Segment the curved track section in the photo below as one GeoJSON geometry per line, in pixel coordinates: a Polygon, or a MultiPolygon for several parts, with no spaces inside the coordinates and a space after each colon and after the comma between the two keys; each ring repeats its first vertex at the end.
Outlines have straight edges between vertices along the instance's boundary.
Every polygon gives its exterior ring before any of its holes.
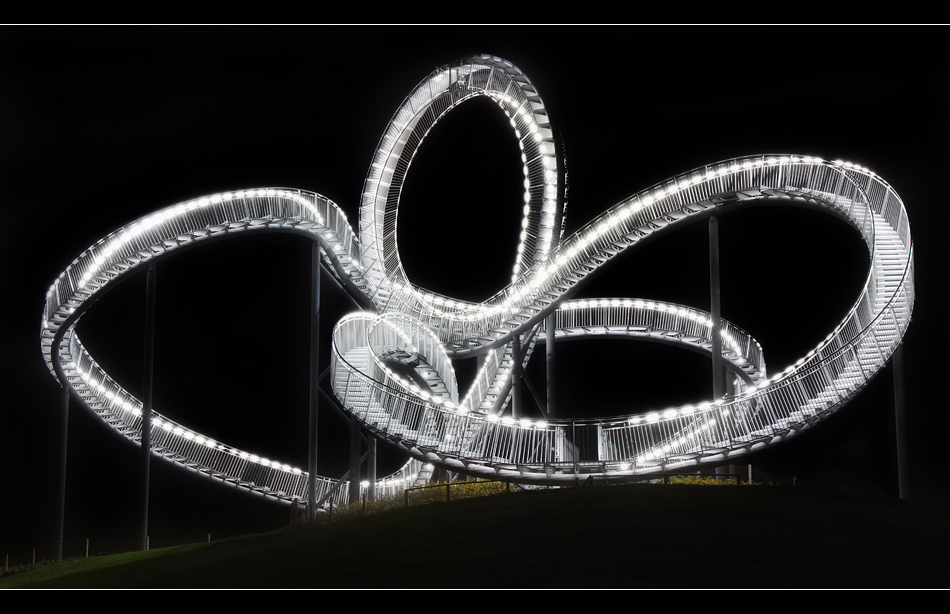
{"type": "Polygon", "coordinates": [[[364,184],[360,212],[360,237],[367,283],[377,309],[396,311],[415,317],[423,317],[432,302],[453,309],[473,308],[472,304],[438,296],[415,287],[409,282],[399,257],[396,233],[396,220],[401,189],[410,165],[424,138],[440,119],[461,103],[476,96],[484,96],[495,102],[508,117],[521,151],[525,189],[522,228],[512,279],[514,283],[532,264],[544,261],[560,237],[563,229],[563,181],[559,167],[554,134],[543,103],[529,79],[507,60],[487,55],[480,55],[437,69],[417,86],[397,110],[382,136],[364,184]]]}
{"type": "MultiPolygon", "coordinates": [[[[696,169],[628,198],[564,241],[560,248],[488,302],[460,313],[429,300],[424,322],[446,345],[446,352],[459,356],[494,349],[491,374],[479,373],[475,386],[483,397],[504,393],[499,383],[510,379],[510,341],[516,334],[529,341],[535,326],[554,310],[562,327],[570,307],[584,305],[586,323],[565,326],[561,334],[597,335],[647,316],[612,314],[610,301],[565,302],[594,271],[641,242],[720,211],[761,204],[790,204],[818,209],[846,220],[860,232],[868,246],[872,264],[863,290],[846,317],[826,339],[798,362],[766,380],[764,374],[734,397],[658,412],[579,422],[553,422],[500,418],[476,399],[456,407],[423,397],[410,388],[396,392],[337,358],[337,368],[348,371],[368,393],[362,404],[348,399],[347,407],[384,435],[388,428],[371,417],[380,405],[394,408],[389,415],[412,412],[417,428],[397,435],[419,457],[464,471],[540,483],[574,480],[579,474],[611,478],[703,463],[716,463],[794,435],[844,405],[883,366],[899,343],[910,320],[914,300],[912,244],[906,212],[897,194],[881,178],[864,168],[802,156],[778,155],[740,158],[696,169]],[[453,424],[452,435],[439,442],[431,437],[444,424],[453,424]]],[[[736,362],[761,361],[761,349],[754,343],[739,344],[734,338],[725,341],[736,362]]],[[[356,331],[338,332],[354,347],[360,343],[356,331]]],[[[345,388],[339,375],[334,381],[345,388]]]]}
{"type": "MultiPolygon", "coordinates": [[[[643,340],[679,346],[710,356],[712,352],[712,319],[709,313],[680,305],[650,300],[621,298],[565,301],[559,305],[555,322],[555,340],[562,341],[584,338],[605,338],[643,340]]],[[[720,326],[722,343],[721,356],[735,376],[739,387],[761,385],[766,379],[766,367],[761,346],[747,332],[723,319],[720,326]]],[[[546,332],[546,321],[540,331],[546,332]]],[[[539,336],[538,342],[544,342],[544,338],[539,336]]]]}
{"type": "MultiPolygon", "coordinates": [[[[84,349],[73,329],[80,316],[105,292],[143,264],[194,246],[248,232],[294,232],[320,242],[326,267],[348,291],[373,309],[344,318],[335,328],[331,363],[333,391],[346,408],[376,434],[407,448],[416,460],[378,486],[395,490],[413,481],[426,461],[471,474],[515,479],[528,483],[560,483],[591,475],[608,479],[724,460],[793,436],[843,406],[882,368],[901,340],[910,321],[914,301],[913,250],[906,210],[894,189],[867,168],[805,156],[767,155],[736,158],[686,172],[623,200],[570,237],[562,239],[563,190],[552,130],[542,103],[527,78],[509,62],[482,55],[435,70],[404,101],[383,136],[363,188],[359,239],[336,204],[316,194],[290,189],[258,189],[218,194],[174,205],[117,230],[80,255],[50,287],[42,320],[41,345],[50,371],[116,430],[139,442],[142,404],[110,378],[84,349]],[[844,219],[862,234],[872,260],[863,290],[842,322],[818,346],[787,369],[768,378],[761,348],[745,331],[723,321],[723,355],[736,377],[736,395],[693,406],[587,421],[516,420],[503,414],[515,361],[527,362],[544,319],[554,312],[558,339],[603,336],[647,339],[710,352],[711,316],[688,307],[651,300],[620,299],[570,300],[592,273],[638,245],[694,221],[731,209],[766,203],[810,207],[844,219]],[[490,96],[507,113],[524,152],[525,218],[512,283],[481,304],[459,301],[413,286],[404,275],[396,244],[395,221],[402,182],[422,139],[443,114],[473,96],[490,96]],[[482,367],[466,394],[459,393],[451,359],[483,354],[482,367]],[[522,355],[512,354],[514,336],[520,336],[522,355]]],[[[303,499],[308,475],[296,468],[221,444],[155,412],[152,437],[157,454],[199,471],[283,500],[303,499]]],[[[336,488],[333,481],[320,478],[320,497],[336,488]]],[[[337,501],[344,502],[346,489],[338,489],[337,501]]]]}
{"type": "MultiPolygon", "coordinates": [[[[357,240],[343,212],[333,202],[317,194],[298,190],[270,188],[221,193],[183,202],[140,219],[113,232],[80,255],[56,280],[47,293],[41,329],[41,346],[48,368],[59,381],[67,383],[77,397],[119,432],[137,442],[141,441],[141,402],[106,374],[82,345],[74,329],[80,317],[102,295],[145,265],[194,247],[248,233],[277,232],[302,234],[320,243],[324,253],[324,267],[355,295],[363,288],[357,240]]],[[[176,463],[264,495],[288,500],[305,499],[308,473],[286,463],[241,450],[201,434],[153,410],[151,441],[155,452],[176,463]]],[[[413,461],[394,475],[379,481],[380,492],[393,492],[414,482],[422,470],[422,463],[413,461]]],[[[337,487],[337,480],[318,477],[318,498],[333,493],[335,503],[346,504],[347,491],[337,487]]]]}

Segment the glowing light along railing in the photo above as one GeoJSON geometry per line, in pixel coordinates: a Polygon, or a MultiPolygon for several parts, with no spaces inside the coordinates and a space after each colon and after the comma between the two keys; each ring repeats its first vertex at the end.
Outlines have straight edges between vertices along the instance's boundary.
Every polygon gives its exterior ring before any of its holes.
{"type": "MultiPolygon", "coordinates": [[[[50,370],[119,431],[138,441],[141,404],[99,369],[72,331],[75,323],[103,287],[120,281],[140,265],[188,246],[249,231],[301,233],[321,243],[326,264],[351,293],[365,293],[382,312],[348,315],[335,328],[331,366],[333,390],[344,406],[370,428],[402,444],[416,459],[470,472],[546,483],[574,479],[578,472],[607,476],[625,475],[690,464],[717,462],[790,436],[843,405],[883,366],[905,332],[913,309],[913,253],[906,211],[892,188],[864,167],[805,156],[751,156],[705,166],[652,186],[617,204],[551,250],[557,226],[557,166],[551,133],[542,102],[525,77],[507,61],[481,55],[433,72],[403,103],[385,132],[367,178],[361,212],[362,245],[337,206],[323,197],[299,190],[259,189],[215,195],[169,207],[116,231],[83,253],[53,282],[43,315],[41,341],[50,370]],[[528,342],[548,313],[557,312],[556,336],[630,333],[640,323],[662,324],[682,337],[671,341],[706,350],[710,333],[709,315],[690,308],[648,299],[603,299],[568,301],[593,271],[641,242],[690,221],[763,200],[813,207],[837,215],[857,228],[869,246],[872,263],[864,289],[842,323],[807,356],[768,379],[760,346],[732,323],[722,322],[725,357],[739,377],[736,397],[628,416],[580,421],[517,420],[496,413],[511,379],[511,340],[516,333],[528,342]],[[524,154],[526,212],[514,281],[481,305],[457,300],[410,285],[399,261],[394,225],[401,184],[416,149],[438,119],[462,101],[476,95],[490,96],[508,113],[524,154]],[[393,350],[408,350],[423,358],[447,393],[433,395],[387,364],[393,350]],[[451,358],[486,353],[485,363],[461,401],[451,358]]],[[[280,498],[300,498],[307,475],[287,465],[225,446],[154,412],[154,440],[167,459],[280,498]]],[[[379,482],[393,488],[418,474],[418,462],[379,482]]]]}
{"type": "Polygon", "coordinates": [[[497,103],[508,117],[521,149],[524,177],[524,216],[512,282],[533,263],[546,256],[560,227],[556,229],[558,181],[553,137],[544,107],[527,77],[508,61],[490,56],[478,56],[435,71],[414,89],[399,108],[382,136],[364,185],[361,212],[361,240],[368,283],[378,309],[397,311],[425,321],[423,299],[408,281],[400,261],[395,228],[399,197],[403,181],[412,159],[425,136],[439,119],[463,101],[474,96],[486,96],[497,103]]]}
{"type": "MultiPolygon", "coordinates": [[[[709,313],[670,303],[649,300],[625,298],[599,299],[565,301],[560,304],[556,316],[555,338],[560,339],[606,336],[613,337],[634,337],[683,346],[704,353],[711,353],[711,317],[709,313]]],[[[733,365],[733,370],[743,379],[760,383],[765,376],[765,364],[760,345],[747,332],[727,321],[721,320],[721,333],[723,358],[733,365]]],[[[542,323],[543,332],[547,323],[542,323]]]]}
{"type": "MultiPolygon", "coordinates": [[[[298,190],[276,189],[257,189],[212,195],[163,209],[114,232],[83,253],[57,279],[49,291],[42,321],[41,345],[51,372],[58,378],[53,362],[55,341],[65,378],[83,401],[120,432],[139,442],[142,404],[105,374],[85,350],[72,329],[78,319],[107,284],[120,282],[140,265],[178,249],[250,231],[279,231],[303,234],[321,242],[338,278],[354,292],[360,271],[358,245],[343,212],[324,197],[298,190]]],[[[219,443],[153,411],[152,443],[157,452],[181,464],[268,495],[288,499],[304,497],[307,474],[300,469],[219,443]]],[[[405,483],[410,474],[418,475],[420,463],[415,462],[386,479],[388,484],[405,483]]],[[[335,485],[335,480],[317,478],[320,497],[335,485]]],[[[346,503],[348,489],[339,489],[333,499],[338,503],[346,503]]]]}
{"type": "MultiPolygon", "coordinates": [[[[817,158],[786,156],[763,156],[724,162],[686,174],[637,194],[607,211],[568,239],[544,262],[536,264],[516,283],[511,284],[481,305],[468,306],[463,316],[431,305],[412,314],[437,331],[454,329],[456,335],[442,340],[453,345],[450,349],[457,356],[480,351],[482,346],[464,347],[457,341],[502,336],[494,332],[516,319],[537,321],[536,313],[570,292],[571,288],[619,253],[643,239],[674,226],[677,218],[710,214],[706,210],[716,205],[709,200],[719,195],[771,185],[776,188],[783,185],[783,166],[792,166],[789,176],[801,175],[802,168],[820,162],[817,158]]],[[[819,192],[813,200],[844,217],[848,213],[837,208],[833,200],[841,195],[823,198],[819,192]]],[[[867,240],[873,231],[869,218],[860,220],[859,230],[867,240]]],[[[852,189],[846,189],[844,196],[849,199],[852,189]]],[[[819,183],[821,189],[828,187],[819,183]]],[[[845,188],[854,188],[846,183],[845,188]]]]}
{"type": "MultiPolygon", "coordinates": [[[[755,201],[773,198],[825,209],[854,224],[871,247],[873,260],[877,245],[873,212],[869,204],[881,205],[881,197],[899,205],[884,208],[891,212],[903,210],[895,194],[869,171],[847,163],[829,163],[817,158],[789,156],[758,156],[728,161],[687,173],[631,197],[595,220],[562,244],[560,249],[486,303],[475,307],[412,289],[423,301],[427,309],[416,312],[435,331],[453,331],[454,336],[445,339],[454,355],[479,352],[487,336],[491,347],[507,342],[513,333],[526,330],[539,321],[595,269],[642,239],[676,225],[680,220],[693,215],[707,216],[721,206],[738,206],[743,198],[755,201]]],[[[672,430],[678,433],[688,432],[686,436],[662,435],[657,441],[673,443],[651,444],[644,454],[629,454],[645,464],[659,458],[669,459],[673,450],[700,438],[697,450],[685,451],[695,458],[709,449],[730,449],[757,434],[754,426],[762,411],[735,413],[718,401],[698,406],[705,423],[691,431],[686,424],[672,430]],[[754,427],[736,428],[739,423],[754,427]]],[[[653,420],[629,419],[628,424],[645,424],[639,429],[666,427],[664,421],[696,413],[696,408],[648,414],[653,420]]],[[[855,305],[855,314],[868,316],[875,312],[867,290],[855,305]]],[[[816,411],[811,407],[802,412],[788,411],[788,417],[774,418],[781,424],[816,411]]],[[[379,219],[380,208],[365,204],[362,215],[365,220],[379,219]]],[[[599,442],[605,422],[588,425],[571,424],[571,430],[596,428],[599,442]]],[[[901,245],[907,263],[911,262],[908,233],[901,245]]],[[[868,275],[869,287],[878,288],[875,268],[868,275]]],[[[841,339],[832,337],[813,352],[837,344],[841,339]]],[[[813,401],[805,391],[796,392],[801,400],[813,401]]],[[[604,460],[604,448],[600,445],[596,461],[604,460]]],[[[779,380],[797,371],[794,367],[783,372],[779,380]]],[[[824,384],[837,387],[837,379],[824,384]]],[[[759,430],[768,430],[768,425],[759,424],[759,430]]],[[[514,463],[520,460],[507,454],[514,463]]]]}

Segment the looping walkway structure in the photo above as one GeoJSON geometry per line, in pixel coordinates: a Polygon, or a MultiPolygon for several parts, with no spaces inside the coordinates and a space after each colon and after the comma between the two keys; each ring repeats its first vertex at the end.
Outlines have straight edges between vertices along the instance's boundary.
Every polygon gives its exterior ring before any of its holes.
{"type": "MultiPolygon", "coordinates": [[[[288,188],[262,188],[216,194],[170,206],[116,230],[82,253],[55,281],[48,292],[41,327],[41,347],[52,375],[121,434],[140,441],[142,403],[104,372],[81,344],[74,329],[79,317],[106,291],[149,263],[190,248],[248,233],[281,232],[305,235],[320,244],[325,271],[369,308],[341,319],[333,331],[331,388],[343,407],[373,433],[408,450],[414,459],[397,474],[379,481],[383,493],[406,486],[429,463],[470,474],[537,484],[559,484],[590,476],[609,479],[705,464],[715,464],[794,436],[848,403],[888,361],[909,326],[914,303],[913,250],[908,218],[901,199],[887,183],[865,167],[800,155],[757,155],[718,162],[673,177],[624,199],[569,237],[563,236],[565,205],[563,162],[545,107],[529,79],[509,61],[478,55],[435,70],[412,91],[393,116],[375,153],[363,190],[357,231],[338,206],[319,194],[288,188]],[[645,241],[725,211],[765,204],[804,206],[836,216],[858,229],[872,257],[865,285],[844,319],[818,346],[782,372],[768,375],[761,347],[748,333],[727,321],[715,326],[709,313],[652,299],[571,299],[593,272],[645,241]],[[523,224],[511,283],[481,304],[457,300],[411,284],[400,261],[395,228],[402,184],[421,142],[441,117],[473,96],[488,96],[505,112],[520,143],[524,173],[523,224]],[[722,357],[734,381],[734,394],[695,405],[631,415],[581,421],[515,418],[505,413],[518,363],[525,364],[550,324],[556,339],[602,336],[660,341],[710,354],[715,330],[721,330],[722,357]],[[480,370],[467,390],[460,391],[451,360],[480,355],[480,370]]],[[[286,501],[306,498],[307,472],[228,446],[153,411],[151,440],[154,452],[195,470],[286,501]]],[[[333,480],[317,477],[320,497],[334,486],[333,480]]]]}

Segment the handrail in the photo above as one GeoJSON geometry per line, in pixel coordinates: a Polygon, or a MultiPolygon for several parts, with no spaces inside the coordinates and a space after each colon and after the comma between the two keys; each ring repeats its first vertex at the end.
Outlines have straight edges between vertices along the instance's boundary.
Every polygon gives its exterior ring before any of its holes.
{"type": "MultiPolygon", "coordinates": [[[[350,294],[364,298],[375,310],[346,316],[335,327],[331,367],[333,390],[347,411],[408,449],[417,462],[400,471],[403,485],[424,461],[467,472],[538,483],[572,480],[578,471],[603,476],[629,475],[722,460],[792,436],[841,407],[882,367],[904,335],[914,307],[913,248],[906,208],[892,187],[864,167],[806,156],[779,154],[740,157],[693,169],[631,195],[559,242],[557,152],[545,107],[527,78],[509,62],[490,56],[476,56],[434,71],[405,99],[384,133],[364,185],[359,235],[336,204],[318,194],[289,188],[263,188],[220,193],[179,203],[123,226],[86,250],[55,280],[47,294],[41,325],[41,348],[51,373],[119,432],[139,442],[141,403],[102,370],[75,336],[75,322],[99,297],[146,263],[201,245],[250,232],[293,232],[319,242],[326,267],[350,294]],[[738,326],[723,322],[726,357],[745,381],[735,396],[672,409],[583,421],[518,420],[480,409],[489,399],[503,405],[511,379],[509,344],[556,312],[561,333],[591,334],[565,320],[606,322],[604,329],[662,315],[669,328],[697,340],[709,337],[708,314],[658,301],[615,305],[611,299],[570,300],[601,266],[690,222],[751,205],[775,203],[809,207],[843,218],[860,232],[871,252],[871,266],[859,297],[834,331],[797,363],[767,379],[761,347],[738,326]],[[401,183],[419,143],[443,115],[473,96],[489,96],[509,115],[525,155],[525,226],[512,282],[482,303],[460,301],[412,286],[402,269],[394,233],[401,183]],[[431,395],[388,368],[381,354],[402,348],[424,356],[446,387],[446,396],[431,395]],[[469,392],[460,400],[451,358],[488,354],[469,392]]],[[[287,500],[302,498],[306,472],[223,445],[153,411],[153,445],[165,458],[263,494],[287,500]]]]}

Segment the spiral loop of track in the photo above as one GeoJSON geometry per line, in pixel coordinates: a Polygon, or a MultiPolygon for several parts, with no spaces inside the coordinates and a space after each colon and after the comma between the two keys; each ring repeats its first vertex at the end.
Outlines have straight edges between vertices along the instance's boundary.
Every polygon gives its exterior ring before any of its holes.
{"type": "MultiPolygon", "coordinates": [[[[289,188],[262,188],[215,194],[170,206],[118,229],[87,249],[56,279],[47,294],[41,325],[41,347],[51,373],[111,426],[135,441],[140,441],[142,403],[109,376],[84,349],[74,330],[79,317],[106,291],[148,263],[194,247],[248,233],[281,232],[305,235],[320,244],[325,268],[349,291],[373,308],[341,319],[334,331],[331,372],[333,390],[343,407],[374,433],[408,449],[414,460],[378,486],[394,491],[413,482],[428,462],[468,473],[541,484],[566,482],[591,475],[607,479],[717,462],[787,439],[844,406],[881,369],[899,344],[910,322],[914,302],[913,249],[906,209],[896,192],[874,172],[853,164],[797,155],[754,155],[711,164],[668,179],[623,200],[567,238],[562,236],[564,205],[558,146],[544,106],[530,81],[510,62],[491,56],[475,56],[433,71],[402,103],[384,133],[364,184],[358,232],[335,203],[315,193],[289,188]],[[863,289],[840,324],[813,350],[782,372],[768,375],[761,347],[741,327],[721,322],[723,358],[735,380],[735,395],[674,409],[584,421],[517,419],[504,415],[515,360],[527,361],[535,339],[554,313],[555,338],[587,336],[641,338],[710,353],[713,324],[709,313],[653,299],[572,300],[591,273],[645,241],[723,211],[770,203],[808,207],[834,215],[856,228],[869,248],[871,264],[863,289]],[[511,283],[481,304],[458,300],[412,285],[401,266],[395,226],[402,182],[421,142],[441,117],[473,96],[488,96],[506,112],[521,146],[525,177],[524,222],[511,283]],[[451,359],[482,354],[482,366],[468,390],[459,391],[451,359]],[[515,336],[528,351],[520,357],[511,352],[515,336]]],[[[307,472],[228,446],[153,411],[152,448],[169,460],[269,496],[291,501],[306,497],[307,472]]],[[[319,478],[319,497],[333,488],[334,480],[319,478]]]]}

